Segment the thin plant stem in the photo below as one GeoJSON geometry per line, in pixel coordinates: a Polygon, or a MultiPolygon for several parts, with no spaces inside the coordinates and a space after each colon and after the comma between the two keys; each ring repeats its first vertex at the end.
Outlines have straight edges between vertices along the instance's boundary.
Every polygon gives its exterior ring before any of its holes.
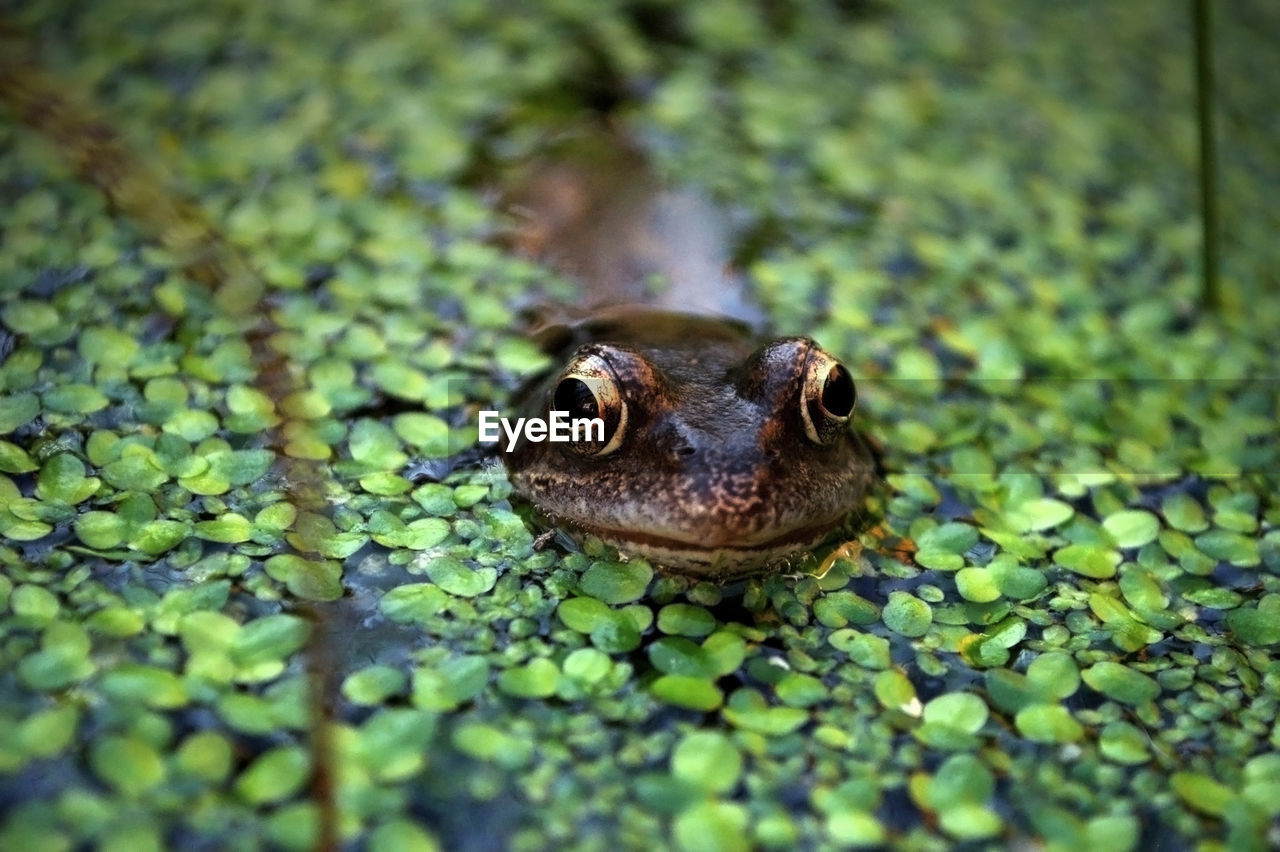
{"type": "Polygon", "coordinates": [[[1221,293],[1219,285],[1219,224],[1217,198],[1216,153],[1213,125],[1214,108],[1211,25],[1208,0],[1192,0],[1193,27],[1195,48],[1195,75],[1197,98],[1197,118],[1199,141],[1199,185],[1202,231],[1202,279],[1201,304],[1204,309],[1215,312],[1221,308],[1221,293]]]}

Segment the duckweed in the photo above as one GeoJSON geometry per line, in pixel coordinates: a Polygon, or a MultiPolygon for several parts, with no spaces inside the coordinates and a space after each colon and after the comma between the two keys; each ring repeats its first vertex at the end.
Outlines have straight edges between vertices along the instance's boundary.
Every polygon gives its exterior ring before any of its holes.
{"type": "Polygon", "coordinates": [[[326,833],[368,849],[723,848],[1012,846],[1265,848],[1274,843],[1280,784],[1276,729],[1280,591],[1273,293],[1264,271],[1276,268],[1269,44],[1276,13],[1257,4],[1215,8],[1224,305],[1212,315],[1198,307],[1190,55],[1184,15],[1091,1],[1027,15],[1014,3],[944,8],[911,0],[852,9],[817,3],[651,10],[570,2],[500,25],[470,5],[283,6],[253,20],[214,3],[164,7],[110,0],[87,14],[50,2],[15,11],[0,57],[0,646],[9,672],[0,682],[0,848],[314,847],[326,833]],[[826,551],[776,574],[723,587],[687,579],[590,541],[540,540],[500,469],[450,458],[474,439],[474,411],[501,405],[548,360],[519,331],[519,312],[543,300],[574,302],[572,287],[498,247],[514,223],[493,201],[493,170],[524,158],[586,106],[614,104],[613,121],[650,151],[658,172],[725,205],[742,228],[736,257],[779,334],[810,334],[843,357],[859,381],[858,425],[878,447],[887,476],[858,515],[865,523],[816,577],[826,551]]]}
{"type": "Polygon", "coordinates": [[[742,754],[725,735],[717,731],[695,731],[683,737],[671,753],[671,769],[673,776],[696,788],[712,793],[726,793],[736,786],[743,768],[742,754]]]}

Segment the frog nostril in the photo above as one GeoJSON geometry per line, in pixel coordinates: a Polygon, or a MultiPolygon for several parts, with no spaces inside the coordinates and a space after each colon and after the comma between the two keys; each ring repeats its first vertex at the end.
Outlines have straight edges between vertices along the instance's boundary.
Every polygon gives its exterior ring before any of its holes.
{"type": "Polygon", "coordinates": [[[677,457],[685,457],[693,455],[696,451],[695,448],[689,445],[683,445],[676,447],[672,450],[672,454],[677,457]]]}

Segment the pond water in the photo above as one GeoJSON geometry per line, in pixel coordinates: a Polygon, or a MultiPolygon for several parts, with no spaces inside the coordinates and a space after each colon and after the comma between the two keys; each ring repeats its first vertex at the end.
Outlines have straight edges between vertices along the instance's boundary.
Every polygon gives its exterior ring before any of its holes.
{"type": "Polygon", "coordinates": [[[496,3],[140,3],[112,0],[12,8],[0,47],[0,847],[490,849],[947,847],[1266,848],[1279,845],[1280,385],[1274,366],[1279,299],[1273,95],[1275,12],[1263,2],[1214,5],[1222,306],[1202,308],[1192,23],[1184,5],[975,3],[551,4],[532,10],[496,3]],[[555,128],[603,113],[644,148],[660,174],[723,205],[742,240],[735,257],[778,332],[812,335],[843,359],[859,386],[857,425],[877,443],[886,474],[864,508],[867,527],[821,577],[818,554],[782,572],[718,587],[624,559],[598,541],[541,540],[499,466],[445,461],[475,437],[474,412],[500,404],[547,359],[520,334],[520,313],[537,301],[574,299],[571,283],[500,248],[513,223],[485,189],[485,175],[538,150],[555,128]]]}

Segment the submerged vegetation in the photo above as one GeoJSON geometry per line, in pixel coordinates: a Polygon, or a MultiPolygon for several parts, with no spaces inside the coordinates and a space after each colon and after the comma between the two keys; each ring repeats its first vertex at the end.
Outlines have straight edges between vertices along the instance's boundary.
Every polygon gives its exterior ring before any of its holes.
{"type": "Polygon", "coordinates": [[[0,847],[19,849],[214,847],[424,849],[900,847],[919,850],[1039,838],[1053,848],[1265,848],[1279,844],[1280,390],[1276,376],[1276,131],[1266,4],[1234,4],[1217,14],[1222,307],[1199,309],[1192,24],[1180,7],[1088,2],[1031,10],[1019,3],[549,3],[534,11],[485,3],[107,2],[20,5],[0,37],[0,655],[0,847]],[[813,334],[858,377],[861,426],[880,444],[888,477],[867,508],[880,524],[820,578],[813,565],[723,588],[670,575],[593,543],[537,547],[501,470],[443,463],[475,436],[475,418],[543,364],[513,317],[533,299],[571,298],[568,283],[495,247],[508,222],[482,189],[487,170],[537,149],[550,129],[584,109],[610,111],[673,182],[704,188],[741,223],[743,265],[780,332],[813,334]]]}

